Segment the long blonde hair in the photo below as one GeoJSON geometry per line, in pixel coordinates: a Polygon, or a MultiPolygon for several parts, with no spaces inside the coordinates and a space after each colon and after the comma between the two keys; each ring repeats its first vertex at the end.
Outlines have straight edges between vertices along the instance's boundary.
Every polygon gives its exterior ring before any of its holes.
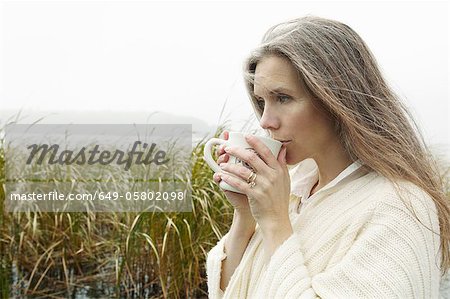
{"type": "Polygon", "coordinates": [[[276,55],[289,59],[298,71],[308,90],[318,103],[334,120],[336,130],[348,155],[354,160],[360,159],[368,168],[379,173],[395,183],[399,180],[406,180],[418,186],[428,193],[434,201],[438,214],[440,229],[441,270],[444,275],[450,266],[450,204],[444,190],[443,180],[418,128],[411,115],[383,78],[376,61],[366,44],[357,33],[348,26],[337,21],[316,17],[308,16],[272,26],[264,36],[261,44],[246,61],[244,67],[244,76],[253,107],[259,119],[262,113],[253,94],[253,79],[257,63],[265,56],[276,55]]]}

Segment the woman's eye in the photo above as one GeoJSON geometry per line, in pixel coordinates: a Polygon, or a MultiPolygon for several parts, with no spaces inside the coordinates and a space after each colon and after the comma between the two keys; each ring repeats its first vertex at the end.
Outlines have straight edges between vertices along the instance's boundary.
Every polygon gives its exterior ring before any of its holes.
{"type": "Polygon", "coordinates": [[[290,96],[284,95],[278,95],[277,97],[280,102],[285,102],[290,100],[291,99],[290,96]]]}
{"type": "MultiPolygon", "coordinates": [[[[276,96],[276,100],[282,104],[291,100],[291,96],[281,94],[276,96]]],[[[260,98],[261,99],[257,99],[256,102],[258,109],[263,110],[264,110],[265,105],[265,101],[264,100],[260,98]]]]}

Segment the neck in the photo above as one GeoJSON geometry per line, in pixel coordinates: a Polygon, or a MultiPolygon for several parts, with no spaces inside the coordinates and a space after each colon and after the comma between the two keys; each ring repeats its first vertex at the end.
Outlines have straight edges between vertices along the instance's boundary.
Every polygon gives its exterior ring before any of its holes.
{"type": "Polygon", "coordinates": [[[313,194],[322,188],[330,182],[340,174],[346,168],[353,163],[353,162],[341,146],[335,146],[333,147],[328,147],[328,150],[318,154],[313,157],[318,166],[319,176],[318,182],[315,186],[311,191],[311,194],[313,194]]]}

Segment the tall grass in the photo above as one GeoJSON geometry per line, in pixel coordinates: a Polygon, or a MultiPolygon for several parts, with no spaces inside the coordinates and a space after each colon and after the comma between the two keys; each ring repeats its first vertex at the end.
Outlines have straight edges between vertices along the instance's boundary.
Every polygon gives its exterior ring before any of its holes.
{"type": "MultiPolygon", "coordinates": [[[[0,230],[1,267],[0,272],[0,288],[2,298],[12,297],[33,296],[49,298],[73,297],[77,294],[89,297],[174,298],[195,298],[207,296],[205,269],[205,258],[208,251],[227,230],[232,218],[232,209],[218,187],[212,180],[212,171],[203,160],[204,139],[194,147],[191,157],[191,175],[192,212],[150,213],[123,212],[97,213],[92,212],[48,213],[41,212],[9,213],[4,211],[5,191],[5,158],[3,147],[0,148],[0,230]]],[[[222,131],[222,127],[216,133],[217,137],[222,131]]]]}
{"type": "MultiPolygon", "coordinates": [[[[205,268],[205,258],[207,253],[220,237],[228,230],[232,217],[232,209],[223,194],[212,180],[213,173],[203,160],[204,139],[193,148],[190,161],[191,171],[192,212],[150,213],[96,213],[92,212],[48,213],[37,212],[19,213],[8,213],[4,211],[5,189],[5,154],[0,140],[0,232],[0,296],[4,298],[29,296],[47,298],[60,298],[75,297],[75,294],[93,298],[103,297],[156,298],[199,298],[207,296],[205,268]]],[[[439,164],[443,165],[442,174],[446,182],[447,192],[450,196],[449,167],[443,159],[439,164]]],[[[216,138],[222,132],[223,126],[216,133],[216,138]]]]}

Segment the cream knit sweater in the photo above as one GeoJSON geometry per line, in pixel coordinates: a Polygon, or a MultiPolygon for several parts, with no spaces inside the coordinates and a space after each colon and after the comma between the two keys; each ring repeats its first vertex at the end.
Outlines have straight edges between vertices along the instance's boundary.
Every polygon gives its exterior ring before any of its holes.
{"type": "Polygon", "coordinates": [[[317,168],[303,161],[299,166],[291,170],[291,192],[294,196],[291,203],[290,216],[294,234],[278,247],[267,265],[263,261],[262,234],[257,226],[238,267],[235,271],[224,294],[220,288],[221,262],[226,257],[224,250],[225,235],[209,253],[207,259],[208,286],[210,298],[387,298],[438,298],[440,279],[439,225],[435,207],[430,197],[416,186],[406,182],[400,182],[404,197],[410,208],[402,202],[391,183],[383,177],[373,172],[367,173],[355,163],[329,184],[309,198],[305,198],[317,178],[317,168]],[[411,208],[423,225],[416,218],[411,212],[411,208]],[[299,198],[303,198],[299,209],[299,198]]]}

